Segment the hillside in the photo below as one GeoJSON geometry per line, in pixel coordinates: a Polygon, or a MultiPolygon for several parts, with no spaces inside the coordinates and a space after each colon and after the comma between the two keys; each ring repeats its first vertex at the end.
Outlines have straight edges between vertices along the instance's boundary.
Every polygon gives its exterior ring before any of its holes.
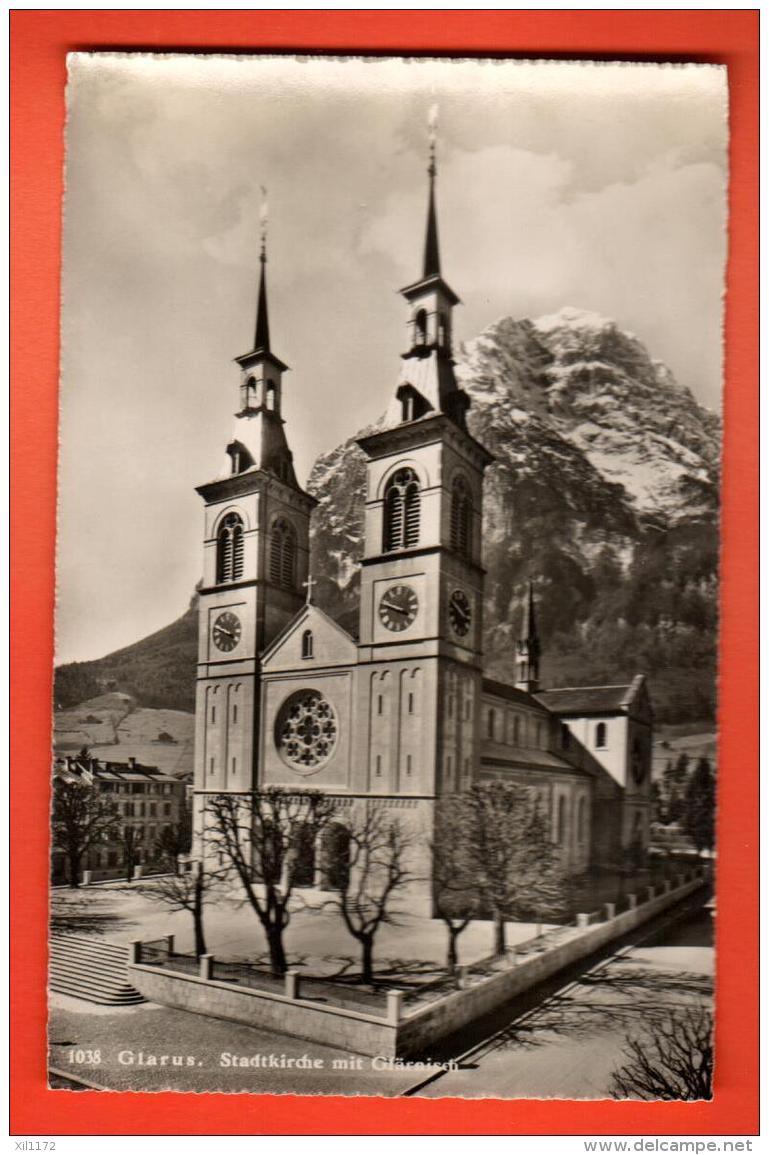
{"type": "MultiPolygon", "coordinates": [[[[486,478],[484,528],[486,662],[492,677],[511,678],[525,583],[535,581],[543,643],[542,677],[547,686],[623,681],[639,671],[648,672],[659,722],[707,721],[714,717],[718,560],[718,483],[720,424],[633,335],[597,315],[566,309],[538,320],[502,319],[457,353],[457,376],[472,398],[469,428],[496,456],[486,478]]],[[[353,438],[317,459],[307,486],[318,499],[311,544],[316,601],[349,628],[356,628],[365,474],[364,458],[353,438]]],[[[195,599],[185,614],[165,629],[100,660],[61,667],[56,674],[56,701],[65,707],[108,689],[125,690],[141,705],[191,711],[196,648],[195,599]]]]}
{"type": "Polygon", "coordinates": [[[54,699],[57,709],[75,706],[106,691],[122,691],[142,706],[185,711],[194,711],[194,684],[197,655],[197,594],[193,596],[187,611],[174,622],[139,641],[97,660],[64,664],[55,670],[54,699]]]}

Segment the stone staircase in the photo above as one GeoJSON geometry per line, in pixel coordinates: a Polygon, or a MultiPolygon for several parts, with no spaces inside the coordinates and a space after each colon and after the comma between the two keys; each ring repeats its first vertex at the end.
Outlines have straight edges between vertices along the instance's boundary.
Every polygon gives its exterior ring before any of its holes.
{"type": "Polygon", "coordinates": [[[49,987],[53,991],[99,1004],[119,1006],[130,1005],[146,1001],[139,991],[128,983],[126,972],[127,946],[97,939],[71,935],[53,934],[49,940],[49,987]]]}

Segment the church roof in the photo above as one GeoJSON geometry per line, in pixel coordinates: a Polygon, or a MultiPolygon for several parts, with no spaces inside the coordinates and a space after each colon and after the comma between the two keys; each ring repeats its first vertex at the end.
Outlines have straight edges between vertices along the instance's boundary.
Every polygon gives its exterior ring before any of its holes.
{"type": "Polygon", "coordinates": [[[514,686],[499,682],[485,677],[482,684],[483,693],[508,700],[515,703],[539,710],[543,710],[543,703],[537,697],[514,686]]]}
{"type": "Polygon", "coordinates": [[[561,715],[579,715],[595,713],[617,713],[624,712],[635,697],[636,685],[635,681],[630,684],[603,686],[573,687],[540,691],[536,696],[551,712],[561,715]]]}
{"type": "Polygon", "coordinates": [[[497,743],[483,742],[481,757],[481,764],[488,767],[497,766],[508,768],[543,771],[549,770],[580,775],[592,778],[593,776],[589,771],[574,764],[566,759],[548,751],[532,749],[519,749],[513,750],[508,746],[497,743]]]}

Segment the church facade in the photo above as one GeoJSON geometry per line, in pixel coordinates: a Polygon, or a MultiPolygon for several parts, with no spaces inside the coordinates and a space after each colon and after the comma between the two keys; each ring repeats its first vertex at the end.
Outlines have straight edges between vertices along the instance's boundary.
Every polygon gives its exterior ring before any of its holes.
{"type": "MultiPolygon", "coordinates": [[[[236,427],[218,476],[197,489],[205,504],[204,578],[200,596],[194,792],[200,830],[207,796],[268,786],[318,789],[335,797],[341,829],[355,808],[372,803],[390,809],[420,834],[425,878],[429,879],[429,842],[436,799],[485,778],[521,783],[536,791],[565,866],[572,874],[617,861],[629,850],[646,848],[649,829],[652,711],[642,675],[622,686],[543,689],[539,684],[540,647],[532,587],[528,588],[515,685],[502,684],[485,676],[482,647],[483,606],[482,523],[484,474],[493,457],[471,434],[465,421],[470,399],[456,381],[452,356],[452,313],[459,300],[441,272],[435,199],[435,163],[431,156],[426,237],[420,278],[403,289],[409,340],[383,427],[358,441],[368,461],[358,632],[354,637],[313,603],[309,561],[310,520],[316,501],[297,483],[281,411],[282,383],[287,367],[270,348],[264,236],[254,348],[236,359],[242,372],[236,427]]],[[[320,846],[306,884],[328,890],[332,885],[320,846]]],[[[430,907],[429,880],[422,897],[430,907]]]]}

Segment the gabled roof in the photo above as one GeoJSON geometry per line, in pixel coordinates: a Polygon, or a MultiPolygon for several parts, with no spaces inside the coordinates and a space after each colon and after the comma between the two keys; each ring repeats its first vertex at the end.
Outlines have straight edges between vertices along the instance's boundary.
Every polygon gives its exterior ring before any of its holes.
{"type": "Polygon", "coordinates": [[[627,712],[637,699],[643,690],[645,680],[643,675],[637,675],[630,684],[602,686],[570,687],[540,691],[536,696],[550,711],[558,715],[606,714],[627,712]]]}
{"type": "Polygon", "coordinates": [[[297,630],[306,624],[312,624],[313,619],[318,619],[327,624],[348,644],[353,647],[354,655],[357,655],[357,646],[355,638],[328,614],[313,603],[306,603],[289,621],[273,640],[261,655],[261,662],[263,666],[278,652],[288,638],[297,630]]]}

